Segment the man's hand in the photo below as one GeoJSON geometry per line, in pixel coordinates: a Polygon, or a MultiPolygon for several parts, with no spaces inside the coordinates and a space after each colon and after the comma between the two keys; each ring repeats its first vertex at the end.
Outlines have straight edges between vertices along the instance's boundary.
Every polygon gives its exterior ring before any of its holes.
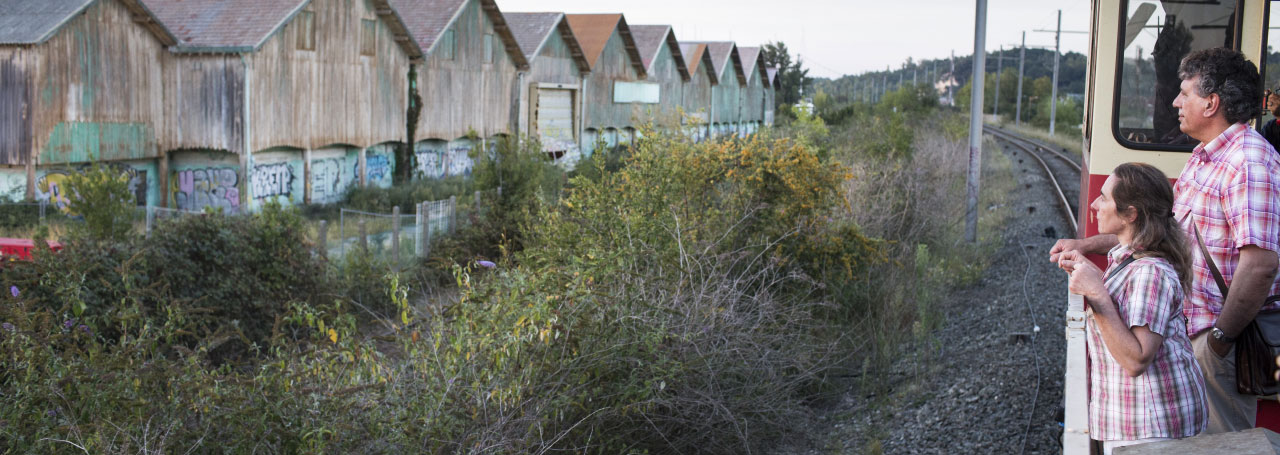
{"type": "Polygon", "coordinates": [[[1231,344],[1220,341],[1212,336],[1211,334],[1206,334],[1208,347],[1220,358],[1224,357],[1229,353],[1232,346],[1231,344]]]}

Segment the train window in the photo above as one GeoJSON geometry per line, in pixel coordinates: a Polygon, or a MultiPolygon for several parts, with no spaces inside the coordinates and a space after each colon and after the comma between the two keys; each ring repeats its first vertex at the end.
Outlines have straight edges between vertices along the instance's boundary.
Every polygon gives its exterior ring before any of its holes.
{"type": "MultiPolygon", "coordinates": [[[[1280,92],[1277,88],[1280,88],[1280,1],[1274,0],[1268,3],[1267,26],[1266,40],[1261,70],[1264,77],[1264,83],[1263,88],[1272,92],[1280,92]]],[[[1272,110],[1277,107],[1276,102],[1280,100],[1273,99],[1270,103],[1266,104],[1263,110],[1259,125],[1278,120],[1273,114],[1272,110]]],[[[1275,96],[1280,99],[1280,94],[1275,96]]]]}
{"type": "Polygon", "coordinates": [[[1180,132],[1177,111],[1171,104],[1179,92],[1181,81],[1177,73],[1180,60],[1193,51],[1215,47],[1235,48],[1239,16],[1237,12],[1238,0],[1199,1],[1173,0],[1146,1],[1133,0],[1122,2],[1125,19],[1121,22],[1114,121],[1114,132],[1121,143],[1131,148],[1190,151],[1197,142],[1180,132]]]}

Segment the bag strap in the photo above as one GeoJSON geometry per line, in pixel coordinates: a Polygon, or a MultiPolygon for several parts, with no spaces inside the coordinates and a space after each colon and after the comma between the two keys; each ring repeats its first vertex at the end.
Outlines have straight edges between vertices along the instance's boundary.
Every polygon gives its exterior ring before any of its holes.
{"type": "Polygon", "coordinates": [[[1138,259],[1132,254],[1120,263],[1108,273],[1103,282],[1108,281],[1120,271],[1127,266],[1133,262],[1138,259]]]}
{"type": "MultiPolygon", "coordinates": [[[[1209,252],[1193,219],[1191,223],[1201,254],[1204,258],[1211,273],[1219,289],[1225,302],[1228,291],[1228,287],[1225,283],[1225,281],[1209,252]]],[[[1184,220],[1191,215],[1190,209],[1183,218],[1184,220]]]]}

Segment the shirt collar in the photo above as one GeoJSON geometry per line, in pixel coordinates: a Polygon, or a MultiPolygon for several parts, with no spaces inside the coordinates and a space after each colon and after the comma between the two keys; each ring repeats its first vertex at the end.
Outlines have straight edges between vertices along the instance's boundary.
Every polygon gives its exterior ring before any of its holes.
{"type": "Polygon", "coordinates": [[[1117,264],[1123,261],[1134,253],[1133,249],[1128,245],[1118,244],[1108,252],[1108,257],[1109,265],[1117,264]]]}
{"type": "Polygon", "coordinates": [[[1248,126],[1243,123],[1235,123],[1207,144],[1203,143],[1197,146],[1193,152],[1192,159],[1201,162],[1209,162],[1218,159],[1229,148],[1228,145],[1235,141],[1239,135],[1243,133],[1248,126]]]}

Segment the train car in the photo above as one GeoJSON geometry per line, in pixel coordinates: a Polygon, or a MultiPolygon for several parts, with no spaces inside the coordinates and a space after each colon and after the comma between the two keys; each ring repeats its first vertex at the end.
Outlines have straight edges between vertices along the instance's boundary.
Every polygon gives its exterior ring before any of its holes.
{"type": "MultiPolygon", "coordinates": [[[[1156,166],[1172,178],[1179,176],[1197,142],[1180,133],[1177,110],[1170,105],[1179,92],[1178,66],[1182,58],[1194,51],[1215,47],[1228,47],[1241,51],[1262,70],[1264,88],[1275,88],[1280,78],[1280,33],[1267,34],[1273,23],[1280,28],[1280,0],[1225,0],[1205,1],[1173,0],[1093,0],[1090,36],[1090,54],[1083,136],[1084,164],[1077,212],[1080,238],[1098,233],[1097,219],[1087,206],[1097,197],[1106,178],[1117,165],[1127,162],[1145,162],[1156,166]]],[[[1084,322],[1083,303],[1079,296],[1071,296],[1067,317],[1068,332],[1067,375],[1065,389],[1064,453],[1089,453],[1089,448],[1083,326],[1084,322]]],[[[1280,407],[1273,398],[1259,401],[1258,425],[1280,432],[1280,407]]],[[[1276,121],[1268,115],[1262,115],[1254,121],[1276,121]]]]}

